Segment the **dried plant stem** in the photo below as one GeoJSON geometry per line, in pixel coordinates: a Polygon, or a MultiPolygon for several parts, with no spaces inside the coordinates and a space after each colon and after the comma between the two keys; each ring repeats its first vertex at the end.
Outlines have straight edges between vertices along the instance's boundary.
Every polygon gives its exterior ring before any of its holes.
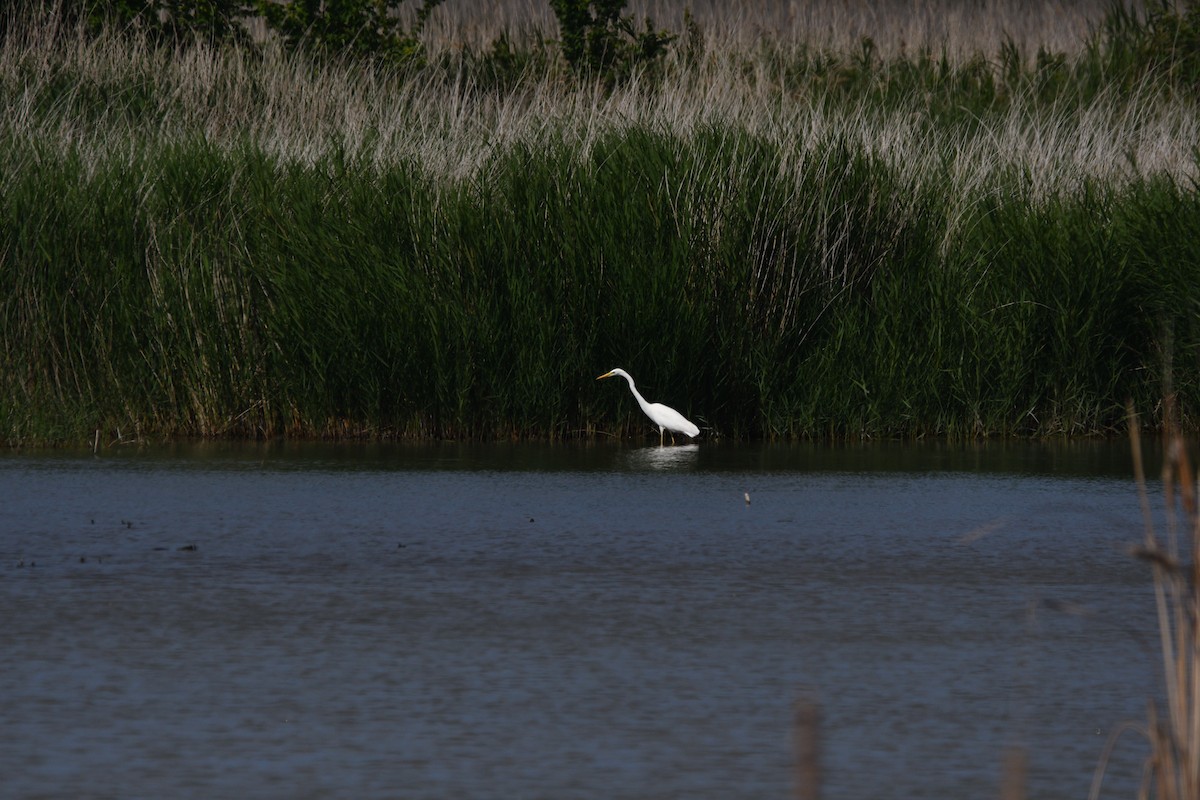
{"type": "Polygon", "coordinates": [[[1195,477],[1175,415],[1175,398],[1168,394],[1165,403],[1164,451],[1162,476],[1168,538],[1164,549],[1156,536],[1149,508],[1136,414],[1129,408],[1129,425],[1135,472],[1144,518],[1144,543],[1137,553],[1151,565],[1164,671],[1165,719],[1151,706],[1148,732],[1151,748],[1147,789],[1163,800],[1192,800],[1200,795],[1200,628],[1200,585],[1197,581],[1196,559],[1200,542],[1200,516],[1197,512],[1195,477]],[[1186,534],[1191,565],[1183,565],[1180,558],[1180,534],[1186,534]]]}

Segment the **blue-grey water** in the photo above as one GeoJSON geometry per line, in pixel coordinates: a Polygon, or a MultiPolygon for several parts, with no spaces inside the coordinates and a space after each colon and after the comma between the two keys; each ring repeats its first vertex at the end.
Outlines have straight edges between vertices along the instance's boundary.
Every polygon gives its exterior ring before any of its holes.
{"type": "MultiPolygon", "coordinates": [[[[0,791],[5,798],[788,798],[795,782],[796,703],[817,705],[822,798],[997,798],[1012,748],[1028,754],[1024,783],[1031,798],[1086,798],[1109,733],[1128,720],[1143,721],[1159,681],[1153,596],[1147,568],[1127,553],[1144,529],[1124,443],[750,447],[300,445],[276,443],[9,453],[0,458],[0,791]]],[[[1147,746],[1130,733],[1107,765],[1104,797],[1134,797],[1147,746]]]]}

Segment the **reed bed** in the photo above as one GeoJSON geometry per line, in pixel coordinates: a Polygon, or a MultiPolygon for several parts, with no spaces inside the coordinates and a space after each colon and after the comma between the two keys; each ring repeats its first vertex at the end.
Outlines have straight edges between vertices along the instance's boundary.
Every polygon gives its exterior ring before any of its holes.
{"type": "MultiPolygon", "coordinates": [[[[573,437],[648,429],[624,394],[594,391],[592,377],[617,365],[629,369],[649,397],[670,402],[714,434],[739,437],[1052,435],[1101,433],[1122,425],[1126,397],[1152,408],[1166,335],[1182,365],[1196,358],[1200,212],[1196,189],[1200,118],[1186,84],[1118,61],[1093,25],[1053,58],[1009,37],[993,52],[911,43],[820,48],[794,33],[772,36],[739,18],[712,21],[661,65],[614,86],[566,72],[537,21],[508,28],[531,44],[499,53],[470,43],[482,35],[463,24],[455,47],[451,19],[430,20],[439,42],[422,65],[402,67],[306,56],[280,47],[157,43],[111,31],[90,34],[37,17],[11,25],[0,46],[0,430],[11,443],[183,435],[350,435],[416,437],[573,437]]],[[[1193,419],[1194,378],[1177,379],[1184,419],[1193,419]]]]}

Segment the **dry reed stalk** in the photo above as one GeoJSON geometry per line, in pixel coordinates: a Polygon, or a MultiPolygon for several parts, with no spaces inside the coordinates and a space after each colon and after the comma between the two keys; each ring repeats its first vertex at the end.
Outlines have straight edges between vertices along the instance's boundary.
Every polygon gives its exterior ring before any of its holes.
{"type": "Polygon", "coordinates": [[[1013,745],[1006,749],[1004,756],[1000,793],[1001,800],[1024,800],[1026,796],[1026,789],[1028,770],[1028,751],[1024,746],[1013,745]]]}
{"type": "Polygon", "coordinates": [[[820,709],[816,700],[809,696],[801,696],[795,703],[793,709],[794,787],[796,800],[817,800],[820,796],[821,779],[820,756],[820,709]]]}
{"type": "Polygon", "coordinates": [[[1167,539],[1161,544],[1155,530],[1146,489],[1136,414],[1129,408],[1131,442],[1135,472],[1144,519],[1144,542],[1134,553],[1152,566],[1165,684],[1165,719],[1151,706],[1149,717],[1150,760],[1142,794],[1169,800],[1192,800],[1200,796],[1200,583],[1198,569],[1200,550],[1200,516],[1197,512],[1195,477],[1176,418],[1174,396],[1168,393],[1164,406],[1164,448],[1162,477],[1166,514],[1167,539]],[[1181,562],[1181,545],[1189,548],[1190,566],[1181,562]]]}

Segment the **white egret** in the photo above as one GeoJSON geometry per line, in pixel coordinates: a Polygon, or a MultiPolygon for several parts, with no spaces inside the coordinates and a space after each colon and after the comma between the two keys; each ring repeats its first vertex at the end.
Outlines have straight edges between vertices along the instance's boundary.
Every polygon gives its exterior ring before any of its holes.
{"type": "Polygon", "coordinates": [[[618,376],[625,378],[632,393],[643,411],[660,430],[660,446],[663,446],[663,438],[665,431],[671,431],[674,444],[673,433],[678,432],[694,438],[699,434],[699,428],[675,410],[660,403],[648,403],[638,391],[632,377],[622,369],[617,368],[598,377],[597,380],[618,376]]]}

